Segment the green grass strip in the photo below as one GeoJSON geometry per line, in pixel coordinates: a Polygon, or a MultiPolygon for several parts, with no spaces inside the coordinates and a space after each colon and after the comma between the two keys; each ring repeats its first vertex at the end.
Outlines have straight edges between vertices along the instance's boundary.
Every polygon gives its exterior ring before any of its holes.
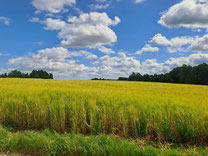
{"type": "Polygon", "coordinates": [[[74,134],[61,134],[47,130],[40,132],[26,131],[13,133],[4,128],[0,126],[0,152],[9,154],[12,153],[31,155],[53,155],[82,156],[144,156],[161,156],[193,155],[197,155],[206,156],[208,152],[207,148],[201,148],[185,150],[180,149],[180,150],[164,148],[157,148],[146,145],[144,146],[139,146],[135,143],[125,140],[110,136],[85,136],[74,134]]]}

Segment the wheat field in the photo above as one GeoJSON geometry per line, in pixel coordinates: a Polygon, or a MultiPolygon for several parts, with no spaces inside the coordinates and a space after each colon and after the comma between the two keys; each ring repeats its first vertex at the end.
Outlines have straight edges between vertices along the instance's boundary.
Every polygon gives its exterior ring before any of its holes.
{"type": "Polygon", "coordinates": [[[73,132],[85,135],[111,134],[120,136],[126,138],[144,138],[148,140],[163,142],[171,142],[178,143],[207,145],[208,141],[208,86],[157,83],[139,82],[100,81],[87,81],[65,80],[9,79],[0,79],[0,125],[19,130],[41,130],[49,128],[58,132],[73,132]]]}

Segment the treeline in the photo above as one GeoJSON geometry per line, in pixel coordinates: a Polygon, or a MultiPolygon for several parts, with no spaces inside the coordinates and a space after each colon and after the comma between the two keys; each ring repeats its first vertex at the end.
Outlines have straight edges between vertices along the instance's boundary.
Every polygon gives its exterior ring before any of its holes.
{"type": "Polygon", "coordinates": [[[98,78],[93,78],[90,80],[112,80],[110,79],[98,78]]]}
{"type": "Polygon", "coordinates": [[[39,70],[33,70],[30,74],[28,73],[23,73],[17,70],[15,70],[11,71],[11,72],[0,75],[0,78],[33,78],[48,79],[53,79],[53,74],[49,73],[45,72],[47,71],[39,70]]]}
{"type": "Polygon", "coordinates": [[[124,77],[119,77],[118,81],[119,80],[126,81],[139,81],[158,82],[174,83],[189,84],[193,84],[208,85],[208,64],[204,63],[194,67],[185,65],[181,66],[183,67],[178,67],[174,69],[170,72],[165,74],[161,74],[149,75],[148,74],[142,75],[139,73],[132,73],[128,78],[124,77]]]}

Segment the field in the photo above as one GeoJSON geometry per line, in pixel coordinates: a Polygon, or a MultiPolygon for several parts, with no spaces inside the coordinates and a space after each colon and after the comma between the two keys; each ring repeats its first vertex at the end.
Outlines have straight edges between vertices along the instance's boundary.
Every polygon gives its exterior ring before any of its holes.
{"type": "MultiPolygon", "coordinates": [[[[125,147],[129,144],[129,151],[134,151],[141,152],[154,153],[149,147],[145,152],[145,148],[141,147],[136,143],[138,139],[147,142],[152,142],[165,145],[172,144],[185,147],[194,146],[192,152],[195,153],[203,146],[207,152],[208,138],[208,86],[154,83],[136,82],[98,81],[47,80],[15,79],[0,79],[0,124],[8,129],[2,127],[0,131],[0,151],[6,152],[10,145],[2,145],[9,140],[2,140],[2,135],[6,135],[10,138],[17,137],[22,134],[23,141],[24,143],[24,136],[29,136],[29,138],[38,138],[46,133],[46,129],[55,131],[54,135],[63,139],[63,135],[70,142],[77,137],[77,140],[91,144],[90,141],[98,139],[96,147],[91,146],[98,149],[100,140],[116,142],[118,147],[125,147]],[[124,143],[118,140],[125,139],[124,143]]],[[[47,153],[53,155],[61,152],[50,153],[47,153]]],[[[18,150],[8,150],[11,152],[19,151],[18,150]]],[[[91,149],[87,146],[86,151],[91,149]]],[[[17,138],[16,143],[20,144],[17,138]]],[[[74,152],[70,155],[77,155],[74,152]]],[[[84,149],[84,145],[79,144],[84,149]]],[[[103,149],[107,148],[106,144],[103,149]]]]}

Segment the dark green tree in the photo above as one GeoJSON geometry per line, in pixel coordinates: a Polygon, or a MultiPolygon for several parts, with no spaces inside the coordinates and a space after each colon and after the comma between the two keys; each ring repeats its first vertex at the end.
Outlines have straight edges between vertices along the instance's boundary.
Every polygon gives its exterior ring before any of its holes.
{"type": "MultiPolygon", "coordinates": [[[[194,67],[190,66],[184,65],[181,67],[174,68],[173,70],[168,73],[164,74],[160,74],[148,75],[149,74],[142,75],[139,73],[132,73],[127,80],[126,78],[125,80],[132,81],[140,81],[159,82],[174,83],[191,84],[195,84],[208,85],[208,64],[204,63],[194,67]]],[[[117,80],[122,80],[125,78],[120,78],[117,80]]]]}

